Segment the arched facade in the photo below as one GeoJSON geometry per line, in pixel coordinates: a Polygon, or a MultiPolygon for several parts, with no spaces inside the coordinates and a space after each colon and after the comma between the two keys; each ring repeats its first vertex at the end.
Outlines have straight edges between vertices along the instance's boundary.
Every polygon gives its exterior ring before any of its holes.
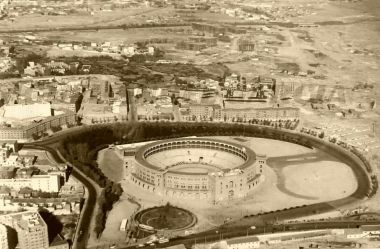
{"type": "Polygon", "coordinates": [[[130,180],[138,186],[146,190],[151,191],[159,195],[177,198],[194,199],[203,199],[216,202],[230,199],[241,198],[245,196],[251,191],[255,189],[258,184],[264,180],[264,170],[266,162],[266,156],[261,155],[257,155],[249,148],[242,145],[215,139],[203,138],[180,138],[160,141],[148,144],[141,147],[135,152],[133,166],[130,170],[130,180]],[[188,167],[196,171],[184,171],[183,169],[188,167]],[[157,157],[153,161],[152,157],[157,157]]]}

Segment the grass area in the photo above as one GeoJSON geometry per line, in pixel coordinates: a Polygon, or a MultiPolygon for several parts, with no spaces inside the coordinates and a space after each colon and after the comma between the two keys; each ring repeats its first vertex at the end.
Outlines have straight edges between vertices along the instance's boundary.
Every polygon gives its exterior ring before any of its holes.
{"type": "Polygon", "coordinates": [[[107,177],[111,180],[115,182],[120,182],[123,178],[123,162],[120,158],[116,156],[114,151],[109,149],[105,149],[101,151],[100,151],[98,155],[98,163],[100,168],[107,177]]]}

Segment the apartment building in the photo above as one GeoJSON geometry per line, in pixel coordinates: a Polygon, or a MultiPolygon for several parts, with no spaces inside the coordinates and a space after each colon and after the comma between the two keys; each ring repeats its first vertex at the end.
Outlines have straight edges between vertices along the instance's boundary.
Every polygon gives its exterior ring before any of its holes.
{"type": "Polygon", "coordinates": [[[4,215],[0,216],[0,223],[10,227],[14,229],[17,233],[18,241],[18,249],[45,249],[49,248],[48,231],[47,225],[42,218],[38,212],[28,211],[26,212],[16,213],[4,215]]]}

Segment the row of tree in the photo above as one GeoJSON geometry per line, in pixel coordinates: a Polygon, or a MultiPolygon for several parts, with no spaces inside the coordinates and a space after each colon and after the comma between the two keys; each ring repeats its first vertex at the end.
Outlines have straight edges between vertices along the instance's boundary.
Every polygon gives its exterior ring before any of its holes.
{"type": "Polygon", "coordinates": [[[114,143],[129,143],[186,136],[231,136],[235,135],[238,136],[243,134],[247,136],[259,137],[282,140],[300,144],[309,147],[311,146],[307,139],[301,135],[293,134],[288,134],[276,129],[269,129],[265,127],[256,126],[252,126],[236,123],[203,123],[171,122],[131,122],[127,123],[115,123],[111,125],[96,125],[84,128],[81,132],[70,135],[61,143],[61,148],[69,160],[77,160],[86,163],[91,163],[95,158],[88,158],[87,153],[95,149],[100,145],[106,145],[114,143]]]}
{"type": "Polygon", "coordinates": [[[113,206],[113,204],[117,202],[120,198],[121,194],[123,193],[123,189],[121,188],[120,184],[116,184],[112,182],[113,183],[108,183],[104,189],[102,191],[100,196],[98,200],[99,210],[96,216],[96,220],[95,227],[94,229],[98,237],[100,236],[104,229],[105,228],[106,220],[108,212],[112,210],[113,206]]]}
{"type": "Polygon", "coordinates": [[[372,173],[372,168],[369,162],[365,156],[358,150],[354,147],[351,147],[350,149],[351,153],[355,154],[363,163],[368,173],[372,173]]]}
{"type": "Polygon", "coordinates": [[[374,175],[372,175],[371,178],[372,187],[370,193],[368,195],[369,198],[373,197],[377,192],[379,186],[378,185],[378,181],[376,176],[374,175]]]}
{"type": "Polygon", "coordinates": [[[66,137],[60,144],[58,148],[64,157],[88,177],[99,184],[99,186],[103,188],[100,196],[98,199],[99,210],[96,216],[95,231],[98,237],[100,236],[104,229],[108,212],[112,210],[113,204],[118,201],[123,191],[121,185],[112,181],[105,176],[101,169],[100,169],[96,160],[97,152],[111,142],[107,137],[112,133],[106,131],[108,130],[103,127],[97,127],[101,129],[88,129],[80,133],[77,138],[75,135],[66,137]],[[98,135],[94,135],[98,132],[102,132],[98,135]],[[91,135],[94,139],[87,137],[91,135]]]}

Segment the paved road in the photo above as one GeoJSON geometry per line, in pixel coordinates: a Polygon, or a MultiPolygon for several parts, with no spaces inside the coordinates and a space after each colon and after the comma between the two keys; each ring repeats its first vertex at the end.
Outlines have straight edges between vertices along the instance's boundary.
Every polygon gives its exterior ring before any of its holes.
{"type": "MultiPolygon", "coordinates": [[[[75,245],[74,249],[85,249],[86,247],[90,231],[89,230],[91,218],[94,214],[94,207],[95,209],[97,195],[95,186],[79,171],[74,167],[73,168],[72,175],[82,183],[84,184],[88,192],[88,197],[81,213],[81,218],[77,227],[77,235],[73,244],[75,245]]],[[[46,145],[24,144],[23,143],[22,148],[29,149],[35,149],[48,151],[52,156],[57,163],[65,163],[58,154],[56,150],[46,145]]],[[[57,140],[55,139],[50,140],[54,142],[57,140]]]]}
{"type": "MultiPolygon", "coordinates": [[[[205,232],[181,238],[177,238],[173,239],[169,242],[164,244],[158,244],[153,247],[158,248],[162,248],[175,245],[182,244],[191,245],[205,243],[215,242],[219,240],[245,236],[250,235],[269,234],[288,231],[301,231],[317,229],[335,229],[356,228],[361,225],[368,225],[366,224],[376,225],[380,224],[380,221],[362,221],[346,221],[324,222],[312,222],[308,223],[288,224],[269,225],[263,226],[254,226],[257,228],[253,230],[249,228],[253,225],[242,226],[238,228],[231,229],[222,227],[205,232]]],[[[131,246],[127,247],[120,247],[120,249],[131,249],[138,248],[135,246],[131,246]]],[[[154,248],[151,246],[146,246],[140,248],[154,248]]]]}

